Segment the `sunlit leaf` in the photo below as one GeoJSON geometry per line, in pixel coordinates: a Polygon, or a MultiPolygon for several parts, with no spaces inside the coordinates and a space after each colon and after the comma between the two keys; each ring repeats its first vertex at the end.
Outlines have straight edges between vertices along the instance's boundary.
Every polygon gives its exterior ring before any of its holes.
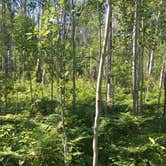
{"type": "Polygon", "coordinates": [[[149,137],[150,142],[153,144],[155,144],[155,140],[153,138],[149,137]]]}

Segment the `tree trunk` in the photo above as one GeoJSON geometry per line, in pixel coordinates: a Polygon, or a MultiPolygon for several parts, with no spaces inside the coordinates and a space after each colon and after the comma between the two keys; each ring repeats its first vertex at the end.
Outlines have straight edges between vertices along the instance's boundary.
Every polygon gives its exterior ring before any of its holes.
{"type": "Polygon", "coordinates": [[[152,69],[153,59],[153,53],[154,53],[153,49],[150,49],[149,52],[149,58],[147,68],[147,72],[150,77],[152,69]]]}
{"type": "Polygon", "coordinates": [[[43,66],[42,73],[42,85],[45,85],[46,81],[46,71],[45,66],[43,66]]]}
{"type": "Polygon", "coordinates": [[[1,45],[2,49],[2,68],[4,80],[3,79],[5,86],[4,94],[5,104],[5,109],[7,112],[8,108],[8,93],[7,89],[8,90],[6,86],[7,86],[8,82],[7,83],[8,79],[8,54],[7,56],[8,50],[7,52],[8,48],[8,44],[9,46],[8,40],[9,42],[8,37],[8,33],[6,23],[6,10],[7,12],[6,7],[5,1],[2,1],[1,9],[2,19],[2,30],[1,28],[2,34],[2,47],[1,45]]]}
{"type": "MultiPolygon", "coordinates": [[[[54,99],[54,64],[55,66],[54,61],[54,56],[52,51],[51,53],[51,58],[50,56],[51,60],[51,73],[50,78],[51,76],[50,81],[51,79],[50,86],[50,98],[52,102],[54,99]]],[[[52,108],[52,112],[53,110],[55,108],[52,108]]],[[[53,43],[50,44],[53,46],[53,43]]]]}
{"type": "MultiPolygon", "coordinates": [[[[111,86],[113,85],[112,80],[113,82],[112,77],[112,44],[113,36],[112,31],[113,33],[112,28],[112,0],[110,0],[110,27],[108,41],[108,55],[106,59],[106,107],[107,107],[111,104],[110,101],[111,103],[112,91],[113,87],[111,86]]],[[[113,105],[113,102],[112,103],[113,105]]]]}
{"type": "Polygon", "coordinates": [[[12,2],[8,1],[9,2],[5,2],[7,3],[7,7],[9,12],[10,20],[10,26],[6,28],[8,29],[7,32],[7,42],[8,40],[7,45],[7,68],[8,76],[12,76],[11,71],[12,73],[12,37],[13,21],[14,15],[12,9],[12,2]]]}
{"type": "Polygon", "coordinates": [[[101,38],[102,40],[102,36],[101,32],[102,34],[101,27],[102,23],[101,22],[101,13],[100,9],[101,11],[101,6],[100,2],[97,2],[98,14],[98,20],[99,24],[98,25],[98,34],[99,38],[98,36],[99,40],[99,45],[98,43],[99,47],[99,54],[98,59],[100,59],[102,48],[102,43],[101,38]]]}
{"type": "Polygon", "coordinates": [[[73,92],[72,93],[72,102],[73,110],[75,110],[76,98],[76,83],[75,79],[76,71],[76,51],[75,46],[76,48],[75,41],[75,11],[74,4],[74,0],[72,0],[72,8],[71,12],[72,16],[72,85],[73,83],[72,88],[73,92]]]}
{"type": "Polygon", "coordinates": [[[30,71],[29,72],[29,83],[30,91],[31,99],[31,103],[33,103],[33,92],[32,83],[32,79],[30,71]]]}
{"type": "Polygon", "coordinates": [[[162,90],[162,86],[164,77],[165,65],[165,58],[164,58],[162,67],[160,73],[159,87],[159,91],[158,102],[158,113],[160,109],[160,102],[162,90]]]}
{"type": "Polygon", "coordinates": [[[166,112],[166,71],[164,71],[164,104],[163,117],[164,119],[166,112]]]}
{"type": "Polygon", "coordinates": [[[91,79],[92,77],[92,53],[90,48],[90,54],[89,52],[90,57],[89,62],[89,75],[91,79]]]}
{"type": "MultiPolygon", "coordinates": [[[[63,139],[64,159],[65,165],[67,165],[68,146],[67,145],[67,134],[65,124],[65,117],[64,113],[65,109],[65,81],[62,81],[60,86],[60,105],[61,117],[63,133],[63,136],[62,141],[63,139]]],[[[66,1],[64,1],[64,5],[62,11],[62,21],[63,23],[62,28],[63,34],[61,40],[61,45],[62,51],[61,51],[60,68],[60,76],[61,74],[60,78],[66,79],[62,77],[64,76],[62,75],[65,75],[65,59],[66,53],[65,55],[66,48],[65,50],[66,43],[65,39],[66,35],[65,30],[66,32],[66,1]]]]}
{"type": "Polygon", "coordinates": [[[138,45],[138,0],[135,0],[135,4],[134,17],[133,32],[133,53],[132,68],[133,66],[132,70],[132,74],[133,82],[132,80],[133,88],[133,112],[135,115],[138,111],[138,83],[137,85],[138,77],[137,72],[138,64],[137,59],[138,61],[138,47],[137,49],[138,45]]]}
{"type": "Polygon", "coordinates": [[[139,97],[140,101],[140,104],[139,102],[140,105],[139,104],[140,107],[140,112],[142,115],[143,111],[143,98],[144,84],[144,71],[143,73],[144,69],[144,48],[145,47],[141,48],[141,52],[140,57],[141,55],[140,60],[140,99],[139,97]]]}
{"type": "MultiPolygon", "coordinates": [[[[36,82],[41,83],[42,81],[42,73],[43,75],[42,70],[42,66],[41,62],[43,61],[41,54],[42,54],[40,47],[39,46],[37,54],[38,58],[37,58],[36,73],[36,82]]],[[[37,19],[39,20],[37,20],[38,32],[42,31],[41,30],[42,26],[42,17],[43,11],[42,6],[39,6],[39,10],[37,19]]],[[[41,36],[41,35],[38,35],[38,41],[41,45],[41,39],[42,41],[41,36]]],[[[25,4],[27,3],[26,1],[25,4]]],[[[26,6],[25,9],[26,11],[26,6]]]]}
{"type": "Polygon", "coordinates": [[[93,130],[93,166],[97,166],[98,164],[98,131],[99,115],[101,107],[101,93],[102,81],[103,69],[104,61],[106,50],[106,48],[108,40],[109,29],[110,23],[109,24],[110,16],[110,2],[111,1],[107,0],[108,8],[107,6],[107,11],[105,27],[105,34],[103,44],[102,50],[100,58],[98,73],[96,89],[96,107],[94,123],[93,130]]]}
{"type": "Polygon", "coordinates": [[[39,58],[37,59],[36,70],[36,82],[39,83],[42,81],[42,74],[41,63],[41,59],[39,58]]]}
{"type": "Polygon", "coordinates": [[[67,161],[67,135],[65,125],[64,110],[64,98],[63,89],[64,88],[60,87],[60,93],[59,91],[60,97],[60,106],[61,118],[62,124],[63,134],[62,143],[63,141],[64,155],[64,161],[66,165],[67,161]]]}
{"type": "MultiPolygon", "coordinates": [[[[153,58],[154,51],[152,50],[154,49],[150,49],[149,51],[149,55],[147,67],[147,75],[149,81],[150,79],[151,74],[152,70],[153,58]]],[[[146,98],[148,98],[149,92],[149,83],[147,86],[146,94],[146,98]]]]}
{"type": "MultiPolygon", "coordinates": [[[[143,100],[144,84],[144,44],[143,46],[144,38],[144,19],[142,15],[141,20],[141,25],[142,31],[140,35],[140,38],[142,39],[140,39],[142,47],[140,49],[140,73],[139,71],[140,75],[140,112],[142,115],[143,111],[143,100]]],[[[141,0],[141,8],[145,7],[144,6],[144,0],[141,0]]]]}

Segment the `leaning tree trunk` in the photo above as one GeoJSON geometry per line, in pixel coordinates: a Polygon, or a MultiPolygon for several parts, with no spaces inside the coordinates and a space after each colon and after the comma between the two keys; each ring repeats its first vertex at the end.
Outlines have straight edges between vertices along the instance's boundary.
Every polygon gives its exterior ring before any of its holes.
{"type": "Polygon", "coordinates": [[[102,50],[100,58],[98,73],[97,81],[96,94],[96,107],[94,123],[93,130],[93,166],[97,166],[98,164],[98,130],[99,116],[101,105],[101,90],[102,82],[103,68],[105,56],[107,43],[108,39],[109,30],[110,10],[110,2],[111,1],[107,0],[108,8],[107,6],[107,11],[105,27],[105,34],[103,44],[102,50]]]}

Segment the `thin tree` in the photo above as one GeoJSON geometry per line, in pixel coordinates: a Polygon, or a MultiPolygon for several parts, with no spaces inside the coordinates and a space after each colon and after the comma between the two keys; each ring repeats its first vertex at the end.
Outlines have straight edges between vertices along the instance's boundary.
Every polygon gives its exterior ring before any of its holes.
{"type": "Polygon", "coordinates": [[[160,103],[162,91],[162,88],[164,76],[165,67],[166,61],[165,63],[165,58],[164,56],[163,63],[160,73],[159,86],[159,90],[158,103],[158,113],[160,109],[160,103]]]}
{"type": "Polygon", "coordinates": [[[108,107],[110,105],[111,97],[113,97],[112,92],[113,91],[112,88],[113,90],[112,84],[113,86],[112,80],[113,82],[112,77],[112,45],[113,35],[112,31],[113,33],[112,28],[112,0],[110,0],[110,27],[108,41],[108,55],[106,59],[106,107],[108,107]]]}
{"type": "Polygon", "coordinates": [[[138,69],[137,71],[138,63],[138,51],[137,53],[138,49],[138,1],[140,0],[135,0],[134,14],[133,31],[133,51],[132,68],[132,78],[133,94],[133,113],[136,114],[138,110],[138,81],[137,83],[138,79],[138,69]]]}
{"type": "Polygon", "coordinates": [[[102,82],[103,68],[107,45],[109,32],[110,20],[110,2],[111,1],[107,0],[107,12],[106,16],[105,31],[104,39],[103,44],[102,50],[99,63],[98,73],[96,89],[96,107],[94,123],[93,130],[93,166],[97,166],[98,164],[98,133],[99,117],[100,117],[99,115],[101,107],[101,92],[102,82]]]}
{"type": "MultiPolygon", "coordinates": [[[[147,69],[147,78],[150,82],[150,79],[152,71],[152,66],[154,59],[154,51],[151,47],[149,50],[149,55],[148,53],[149,58],[148,56],[147,69]]],[[[147,85],[146,94],[146,98],[148,98],[149,92],[149,84],[147,85]]]]}
{"type": "Polygon", "coordinates": [[[162,116],[164,119],[166,112],[166,71],[164,71],[164,105],[163,116],[162,116]]]}
{"type": "Polygon", "coordinates": [[[76,77],[75,79],[76,71],[76,50],[75,46],[76,48],[75,41],[75,13],[74,0],[72,0],[71,12],[72,18],[72,85],[73,83],[72,88],[73,92],[72,93],[72,100],[73,110],[75,110],[76,98],[76,79],[75,81],[76,77]]]}
{"type": "MultiPolygon", "coordinates": [[[[62,81],[63,83],[62,82],[59,88],[60,92],[59,90],[60,98],[60,103],[61,119],[63,132],[63,136],[62,141],[63,141],[64,157],[64,161],[66,165],[67,163],[68,148],[67,145],[67,134],[65,124],[65,117],[64,113],[65,105],[65,81],[62,81]]],[[[66,79],[64,78],[65,72],[64,74],[65,70],[65,58],[66,54],[65,50],[66,40],[66,32],[65,34],[66,30],[66,0],[64,0],[64,3],[62,9],[62,18],[61,16],[62,22],[62,28],[61,26],[63,33],[61,37],[61,52],[60,69],[60,76],[61,74],[60,78],[66,79]]]]}
{"type": "MultiPolygon", "coordinates": [[[[141,46],[140,51],[139,62],[140,60],[139,64],[140,64],[139,68],[139,72],[140,88],[140,95],[139,100],[140,98],[139,102],[140,110],[141,115],[143,112],[143,99],[144,83],[144,43],[143,45],[144,41],[144,33],[145,29],[144,24],[144,20],[143,13],[141,17],[140,18],[141,23],[140,21],[141,26],[140,24],[142,30],[140,34],[140,44],[141,46]]],[[[141,14],[140,11],[140,9],[143,9],[144,5],[144,0],[141,0],[141,2],[139,10],[139,14],[141,14]]]]}
{"type": "Polygon", "coordinates": [[[98,36],[99,40],[97,41],[99,41],[98,46],[99,44],[99,54],[98,58],[100,59],[102,47],[102,43],[101,39],[102,37],[101,24],[102,24],[101,21],[101,6],[100,2],[97,2],[98,14],[98,36]]]}

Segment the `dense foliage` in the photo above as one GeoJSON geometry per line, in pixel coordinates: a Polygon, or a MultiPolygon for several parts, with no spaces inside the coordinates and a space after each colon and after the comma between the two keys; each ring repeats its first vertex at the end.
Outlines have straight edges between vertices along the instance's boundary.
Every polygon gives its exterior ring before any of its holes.
{"type": "Polygon", "coordinates": [[[116,0],[105,1],[101,0],[21,0],[1,0],[0,5],[0,117],[0,166],[90,166],[93,161],[93,151],[92,146],[95,111],[96,86],[99,62],[103,53],[104,58],[102,87],[101,85],[100,117],[98,127],[98,166],[166,166],[166,160],[166,77],[166,40],[165,23],[166,13],[165,2],[161,0],[116,0]],[[102,51],[105,38],[106,16],[108,6],[107,1],[111,4],[107,45],[104,54],[102,51]],[[137,104],[137,111],[134,107],[134,92],[137,93],[135,104],[137,104]],[[132,88],[134,79],[136,84],[135,89],[132,88]]]}

